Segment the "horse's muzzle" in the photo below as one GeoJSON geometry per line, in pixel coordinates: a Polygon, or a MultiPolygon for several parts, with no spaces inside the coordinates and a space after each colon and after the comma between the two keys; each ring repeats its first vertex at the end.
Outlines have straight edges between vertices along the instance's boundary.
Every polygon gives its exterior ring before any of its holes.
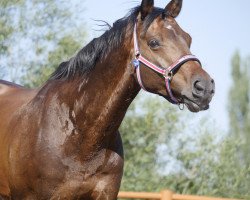
{"type": "Polygon", "coordinates": [[[192,95],[184,95],[183,98],[183,102],[191,112],[198,112],[202,110],[206,110],[209,108],[209,104],[213,97],[215,92],[215,84],[214,80],[209,77],[209,78],[204,79],[200,77],[195,77],[197,78],[193,78],[192,83],[192,95]]]}

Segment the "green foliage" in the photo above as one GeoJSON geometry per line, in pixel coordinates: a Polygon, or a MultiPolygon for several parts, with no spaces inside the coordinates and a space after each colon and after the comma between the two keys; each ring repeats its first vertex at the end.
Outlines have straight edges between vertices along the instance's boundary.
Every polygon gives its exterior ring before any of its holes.
{"type": "Polygon", "coordinates": [[[8,75],[9,79],[16,82],[22,82],[29,86],[39,86],[48,76],[54,68],[55,63],[59,64],[64,60],[58,60],[59,51],[63,51],[63,55],[59,58],[70,58],[79,47],[78,43],[82,43],[85,33],[82,27],[83,24],[76,23],[82,16],[83,7],[78,5],[83,3],[80,1],[71,2],[63,0],[39,0],[31,1],[27,0],[17,1],[8,1],[4,0],[1,2],[4,6],[0,8],[1,12],[0,25],[5,25],[0,27],[0,40],[1,44],[0,53],[3,57],[1,61],[0,66],[8,75]],[[39,75],[46,77],[39,80],[35,80],[39,75]],[[32,79],[30,84],[28,78],[32,79]],[[52,59],[55,59],[52,64],[52,59]],[[31,74],[34,73],[34,78],[31,74]],[[74,13],[72,9],[74,6],[74,13]]]}
{"type": "Polygon", "coordinates": [[[6,41],[12,33],[14,30],[12,25],[11,27],[11,24],[10,15],[13,9],[14,9],[13,6],[22,4],[22,1],[17,1],[1,0],[0,5],[0,55],[3,54],[5,54],[8,50],[8,48],[6,44],[6,41]]]}
{"type": "Polygon", "coordinates": [[[7,52],[8,48],[4,43],[6,39],[13,31],[12,27],[8,26],[7,24],[7,20],[3,18],[1,18],[0,21],[0,45],[1,43],[0,48],[0,54],[5,54],[7,52]]]}
{"type": "Polygon", "coordinates": [[[217,194],[222,195],[228,197],[242,198],[246,199],[250,199],[250,167],[249,165],[241,164],[238,160],[238,150],[242,147],[243,143],[240,139],[236,139],[233,137],[229,137],[224,141],[223,142],[220,151],[220,156],[221,160],[220,161],[216,167],[216,172],[220,178],[215,182],[215,186],[221,189],[217,191],[217,194]]]}
{"type": "Polygon", "coordinates": [[[48,78],[52,73],[59,65],[62,61],[66,61],[67,60],[81,47],[79,42],[75,40],[72,36],[68,35],[60,39],[55,50],[49,52],[48,56],[48,60],[46,64],[39,66],[35,66],[37,67],[31,66],[30,68],[27,72],[26,76],[23,77],[23,82],[25,86],[30,87],[34,87],[41,86],[48,78]]]}
{"type": "Polygon", "coordinates": [[[165,102],[160,101],[153,98],[153,100],[142,100],[142,97],[138,97],[136,101],[132,104],[120,129],[123,141],[125,156],[125,166],[121,189],[123,190],[136,191],[149,191],[158,190],[160,186],[160,182],[159,181],[161,177],[159,173],[157,173],[158,168],[157,155],[156,151],[158,145],[164,142],[164,140],[177,130],[176,123],[178,115],[174,108],[170,106],[165,102]]]}
{"type": "Polygon", "coordinates": [[[144,99],[142,95],[131,106],[122,125],[120,130],[123,140],[125,156],[125,166],[121,189],[127,191],[159,191],[167,188],[179,193],[183,194],[206,195],[211,196],[250,199],[250,168],[246,165],[241,165],[238,161],[238,151],[242,144],[241,141],[227,135],[214,126],[214,122],[206,119],[197,120],[197,122],[193,122],[194,114],[188,114],[184,112],[177,111],[174,107],[166,102],[161,101],[158,97],[149,99],[144,99]]]}
{"type": "Polygon", "coordinates": [[[240,139],[242,145],[239,149],[239,156],[238,161],[243,164],[250,166],[250,153],[249,155],[250,149],[250,122],[249,124],[250,118],[250,76],[249,72],[250,64],[250,58],[243,60],[241,59],[240,54],[237,52],[233,55],[231,67],[232,67],[232,75],[233,83],[230,90],[229,95],[229,104],[228,108],[230,120],[230,134],[234,137],[240,139]]]}
{"type": "MultiPolygon", "coordinates": [[[[176,150],[178,153],[176,157],[182,164],[183,170],[176,174],[171,175],[167,177],[168,187],[179,193],[214,196],[220,197],[237,198],[243,198],[250,199],[250,190],[249,192],[250,184],[250,168],[245,165],[240,165],[237,161],[237,152],[241,145],[239,141],[227,136],[220,141],[215,142],[216,135],[203,130],[203,131],[195,140],[194,146],[190,149],[190,140],[188,140],[176,150]]],[[[195,139],[191,137],[190,139],[195,139]]]]}
{"type": "Polygon", "coordinates": [[[4,65],[2,61],[3,57],[4,56],[8,54],[9,48],[7,42],[14,30],[13,26],[11,25],[12,23],[11,19],[10,21],[10,16],[13,11],[15,5],[21,5],[22,3],[22,1],[17,1],[1,0],[0,3],[0,78],[4,78],[3,77],[5,73],[4,65]]]}

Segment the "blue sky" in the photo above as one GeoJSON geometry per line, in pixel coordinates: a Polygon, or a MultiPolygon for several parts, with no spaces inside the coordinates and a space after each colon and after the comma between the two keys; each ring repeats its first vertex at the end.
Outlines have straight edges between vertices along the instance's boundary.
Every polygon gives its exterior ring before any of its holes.
{"type": "MultiPolygon", "coordinates": [[[[231,84],[231,78],[230,61],[233,54],[238,49],[243,57],[250,55],[250,0],[183,0],[183,9],[177,21],[182,28],[192,36],[193,41],[191,49],[193,54],[200,58],[206,71],[215,79],[216,87],[216,91],[214,99],[212,101],[209,111],[202,112],[197,116],[208,116],[216,121],[217,126],[224,130],[228,130],[227,105],[227,96],[229,88],[231,84]]],[[[93,31],[99,28],[94,20],[95,19],[108,21],[111,25],[116,20],[122,17],[133,7],[141,3],[140,1],[128,0],[107,0],[103,1],[91,0],[86,0],[82,3],[85,8],[84,16],[86,25],[88,29],[88,36],[89,40],[100,35],[99,31],[93,31]]],[[[170,1],[155,0],[155,6],[160,7],[164,7],[170,1]]]]}

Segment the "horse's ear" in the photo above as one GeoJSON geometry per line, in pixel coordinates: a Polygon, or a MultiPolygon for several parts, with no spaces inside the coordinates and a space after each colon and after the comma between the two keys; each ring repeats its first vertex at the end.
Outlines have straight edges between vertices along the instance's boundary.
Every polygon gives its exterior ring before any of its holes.
{"type": "Polygon", "coordinates": [[[154,0],[142,0],[140,9],[141,13],[141,19],[144,20],[147,15],[151,12],[152,12],[154,5],[154,0]]]}
{"type": "Polygon", "coordinates": [[[182,0],[171,0],[171,1],[165,8],[166,14],[172,16],[174,18],[178,16],[181,10],[182,6],[182,0]]]}

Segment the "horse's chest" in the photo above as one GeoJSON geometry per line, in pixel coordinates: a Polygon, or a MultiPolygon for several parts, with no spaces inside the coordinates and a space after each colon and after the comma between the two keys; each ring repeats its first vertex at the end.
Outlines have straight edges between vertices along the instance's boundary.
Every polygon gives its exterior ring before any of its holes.
{"type": "Polygon", "coordinates": [[[88,160],[80,160],[79,156],[75,157],[69,157],[62,159],[62,162],[64,166],[66,166],[67,170],[66,175],[67,173],[67,179],[74,177],[74,173],[79,178],[79,174],[84,180],[86,180],[90,177],[107,175],[122,172],[123,164],[123,159],[117,153],[107,149],[104,149],[92,156],[92,158],[88,160]]]}
{"type": "Polygon", "coordinates": [[[77,195],[77,197],[88,197],[88,199],[97,199],[97,197],[101,197],[101,199],[106,199],[107,196],[113,197],[108,199],[112,199],[116,196],[119,189],[121,179],[123,170],[123,159],[116,153],[110,150],[103,149],[98,154],[90,160],[85,162],[79,161],[73,158],[66,158],[61,161],[66,167],[65,173],[65,177],[62,185],[61,182],[58,191],[62,196],[62,191],[76,191],[71,194],[77,195]]]}

